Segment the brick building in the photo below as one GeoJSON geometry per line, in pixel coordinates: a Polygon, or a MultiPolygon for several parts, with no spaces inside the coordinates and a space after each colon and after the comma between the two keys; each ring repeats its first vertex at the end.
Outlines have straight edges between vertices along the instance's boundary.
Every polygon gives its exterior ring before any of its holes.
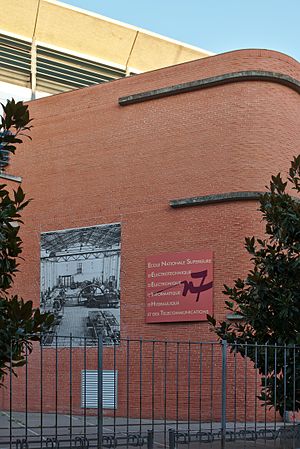
{"type": "MultiPolygon", "coordinates": [[[[40,305],[40,234],[116,223],[121,225],[120,325],[121,337],[152,339],[211,341],[215,339],[206,321],[145,323],[146,259],[154,254],[209,250],[213,252],[213,310],[217,320],[225,317],[222,286],[247,272],[250,262],[243,248],[244,236],[262,234],[263,228],[257,208],[258,192],[263,192],[271,174],[287,171],[291,158],[299,151],[300,137],[300,67],[298,62],[283,54],[265,50],[241,50],[181,64],[30,102],[30,111],[33,118],[32,142],[26,142],[13,160],[11,171],[24,177],[23,188],[33,200],[24,214],[24,259],[15,285],[25,298],[32,298],[36,305],[40,305]]],[[[74,410],[80,410],[80,385],[82,348],[74,348],[73,361],[74,410]]],[[[43,351],[45,370],[44,384],[52,386],[51,368],[54,362],[54,351],[46,347],[43,351]]],[[[120,361],[119,380],[126,377],[124,344],[117,349],[120,361]]],[[[61,387],[59,410],[65,411],[64,395],[69,394],[67,385],[61,387]]],[[[53,411],[53,396],[44,396],[44,410],[53,411]]],[[[39,379],[33,353],[29,368],[33,379],[39,379]]],[[[97,355],[92,347],[89,351],[89,368],[95,367],[97,355]]],[[[112,350],[108,346],[104,351],[108,369],[112,362],[112,350]]],[[[125,391],[120,384],[118,413],[123,414],[122,402],[125,391]]],[[[37,410],[34,394],[31,394],[27,407],[37,410]]],[[[22,382],[18,382],[16,390],[20,399],[24,393],[22,382]]],[[[168,362],[170,371],[174,370],[174,354],[168,362]]],[[[22,399],[15,400],[15,408],[22,408],[22,399]]],[[[33,393],[36,384],[32,381],[28,388],[33,393]]],[[[6,399],[6,392],[2,390],[2,407],[6,399]]],[[[131,411],[134,416],[136,403],[133,399],[131,411]]],[[[137,355],[133,348],[131,364],[137,355]]],[[[155,377],[158,384],[162,372],[155,377]]],[[[221,366],[216,361],[215,372],[221,366]]],[[[217,394],[221,385],[215,384],[217,394]]]]}

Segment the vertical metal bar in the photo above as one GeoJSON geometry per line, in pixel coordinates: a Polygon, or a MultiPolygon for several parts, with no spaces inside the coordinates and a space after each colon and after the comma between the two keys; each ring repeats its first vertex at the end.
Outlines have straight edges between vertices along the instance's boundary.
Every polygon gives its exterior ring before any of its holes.
{"type": "MultiPolygon", "coordinates": [[[[267,395],[267,384],[268,378],[267,380],[268,364],[268,346],[269,345],[265,344],[265,355],[264,353],[265,359],[264,369],[265,375],[265,382],[264,384],[265,388],[265,392],[267,395]]],[[[267,398],[265,395],[264,412],[264,422],[265,434],[266,436],[267,422],[267,398]]]]}
{"type": "Polygon", "coordinates": [[[235,340],[234,347],[234,429],[233,427],[234,433],[234,440],[236,437],[237,417],[237,343],[235,340]]]}
{"type": "Polygon", "coordinates": [[[87,406],[86,408],[87,390],[86,392],[87,388],[87,372],[86,374],[87,368],[87,341],[85,336],[84,338],[84,358],[83,362],[84,366],[84,389],[83,393],[84,397],[83,403],[84,401],[84,439],[86,439],[87,427],[87,417],[86,412],[87,406]]]}
{"type": "Polygon", "coordinates": [[[139,345],[139,363],[140,367],[139,374],[140,372],[139,383],[139,428],[140,434],[142,431],[142,394],[143,376],[143,371],[142,367],[143,359],[143,354],[142,352],[143,348],[142,343],[142,338],[140,338],[139,345]]]}
{"type": "Polygon", "coordinates": [[[188,401],[187,405],[188,407],[188,411],[187,409],[188,415],[188,433],[190,436],[190,404],[191,400],[190,395],[191,381],[190,377],[191,365],[191,344],[189,340],[188,345],[188,386],[188,392],[187,390],[188,398],[187,396],[188,401]]]}
{"type": "Polygon", "coordinates": [[[274,349],[274,428],[276,432],[277,422],[277,345],[275,342],[274,349]]]}
{"type": "Polygon", "coordinates": [[[116,432],[116,400],[117,386],[116,384],[117,378],[116,374],[117,370],[117,366],[116,361],[117,363],[116,356],[116,348],[117,342],[115,338],[114,343],[114,349],[113,360],[114,378],[114,401],[113,420],[113,433],[115,438],[116,432]]]}
{"type": "Polygon", "coordinates": [[[226,383],[227,373],[227,342],[226,340],[222,340],[222,400],[221,421],[221,449],[225,449],[226,441],[226,405],[227,393],[226,389],[227,387],[226,383]]]}
{"type": "Polygon", "coordinates": [[[25,439],[27,442],[28,434],[28,349],[27,344],[26,342],[25,356],[26,360],[25,369],[25,439]]]}
{"type": "Polygon", "coordinates": [[[294,415],[293,423],[294,428],[296,424],[295,412],[296,414],[296,347],[294,343],[293,350],[293,417],[294,415]]]}
{"type": "Polygon", "coordinates": [[[164,346],[164,445],[166,448],[167,432],[167,341],[165,341],[164,346]]]}
{"type": "Polygon", "coordinates": [[[176,432],[178,432],[178,427],[179,415],[178,411],[179,401],[179,358],[180,344],[181,343],[177,342],[176,353],[176,432]]]}
{"type": "Polygon", "coordinates": [[[200,344],[199,365],[199,432],[201,432],[202,426],[202,392],[203,374],[202,364],[203,350],[202,352],[203,346],[201,342],[200,344]]]}
{"type": "Polygon", "coordinates": [[[254,391],[255,389],[254,406],[254,428],[255,434],[256,436],[257,426],[257,404],[258,386],[257,387],[258,380],[258,367],[257,369],[258,363],[258,346],[256,341],[255,343],[255,386],[254,391]]]}
{"type": "Polygon", "coordinates": [[[211,361],[210,380],[210,432],[212,435],[213,431],[213,398],[214,378],[214,343],[212,343],[211,346],[211,361]]]}
{"type": "Polygon", "coordinates": [[[58,337],[56,333],[55,338],[55,436],[57,442],[58,436],[58,337]]]}
{"type": "Polygon", "coordinates": [[[268,377],[267,375],[268,371],[268,345],[266,342],[265,347],[265,364],[264,368],[265,376],[265,380],[264,384],[265,390],[266,397],[265,395],[264,412],[264,418],[265,430],[265,434],[266,436],[267,428],[267,395],[268,377]]]}
{"type": "Polygon", "coordinates": [[[9,380],[10,388],[9,407],[9,429],[10,449],[12,449],[12,437],[13,439],[12,430],[12,422],[13,418],[12,413],[13,390],[13,381],[12,383],[13,370],[12,366],[13,360],[13,342],[11,339],[10,346],[10,361],[9,380]]]}
{"type": "MultiPolygon", "coordinates": [[[[130,342],[128,338],[127,341],[127,349],[126,368],[126,424],[127,438],[129,433],[129,417],[130,411],[129,407],[130,399],[130,386],[129,382],[130,382],[129,378],[130,374],[130,342]]],[[[126,445],[128,448],[128,438],[127,439],[127,445],[126,445]]]]}
{"type": "Polygon", "coordinates": [[[155,417],[155,413],[154,409],[155,405],[155,341],[153,341],[152,344],[152,390],[151,388],[152,394],[152,402],[151,406],[152,412],[152,430],[154,433],[154,428],[155,422],[154,424],[155,417]]]}
{"type": "Polygon", "coordinates": [[[72,392],[72,375],[73,377],[72,368],[72,349],[73,341],[72,334],[70,334],[70,338],[69,355],[69,414],[70,418],[69,429],[70,448],[72,448],[73,428],[72,419],[72,407],[73,403],[72,392]]]}
{"type": "Polygon", "coordinates": [[[247,380],[248,382],[247,375],[248,375],[247,368],[248,347],[248,346],[246,341],[245,345],[245,349],[244,366],[244,423],[245,437],[246,439],[247,421],[247,380]]]}
{"type": "Polygon", "coordinates": [[[98,336],[97,347],[98,352],[97,357],[97,413],[97,448],[102,449],[103,433],[103,337],[101,331],[98,336]]]}
{"type": "Polygon", "coordinates": [[[287,365],[286,367],[287,362],[286,345],[285,343],[284,348],[284,393],[284,405],[284,430],[286,426],[286,395],[287,391],[286,380],[286,375],[287,365]]]}
{"type": "Polygon", "coordinates": [[[40,445],[42,449],[43,443],[43,342],[41,339],[40,348],[40,445]]]}

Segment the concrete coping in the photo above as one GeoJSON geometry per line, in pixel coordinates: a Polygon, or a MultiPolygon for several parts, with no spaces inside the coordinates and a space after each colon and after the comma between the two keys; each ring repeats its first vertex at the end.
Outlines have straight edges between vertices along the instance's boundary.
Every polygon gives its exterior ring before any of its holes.
{"type": "Polygon", "coordinates": [[[120,97],[118,101],[120,106],[126,106],[132,104],[156,99],[164,97],[211,87],[245,81],[266,81],[280,84],[288,87],[300,94],[300,81],[290,76],[280,73],[267,71],[251,70],[249,71],[241,71],[224,74],[208,78],[193,81],[157,89],[120,97]]]}
{"type": "Polygon", "coordinates": [[[210,204],[226,202],[239,201],[259,200],[260,196],[266,192],[254,191],[240,191],[238,192],[232,192],[202,196],[179,199],[170,200],[169,205],[173,208],[185,207],[207,205],[205,204],[210,204]]]}

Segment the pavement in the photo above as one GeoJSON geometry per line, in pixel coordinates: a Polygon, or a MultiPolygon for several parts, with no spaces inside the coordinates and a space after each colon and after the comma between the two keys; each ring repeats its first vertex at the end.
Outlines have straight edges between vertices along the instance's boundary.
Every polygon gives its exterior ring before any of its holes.
{"type": "MultiPolygon", "coordinates": [[[[97,416],[78,416],[32,413],[12,412],[11,421],[9,412],[1,411],[0,416],[0,449],[25,449],[56,448],[63,449],[78,448],[87,449],[98,448],[98,436],[97,416]]],[[[169,429],[178,430],[178,437],[174,449],[221,449],[220,428],[220,422],[208,423],[190,423],[188,432],[187,422],[156,421],[133,419],[104,417],[103,426],[103,446],[107,448],[119,447],[123,448],[136,447],[143,447],[147,449],[147,431],[153,429],[153,449],[169,448],[169,429]]],[[[227,423],[227,432],[225,449],[249,449],[253,448],[262,449],[296,449],[300,448],[300,441],[295,440],[295,426],[281,423],[248,423],[227,423]]]]}

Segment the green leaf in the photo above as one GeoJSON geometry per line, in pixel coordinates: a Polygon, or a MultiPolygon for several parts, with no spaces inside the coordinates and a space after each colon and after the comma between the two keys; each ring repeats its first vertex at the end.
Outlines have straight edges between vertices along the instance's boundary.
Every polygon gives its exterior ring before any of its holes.
{"type": "Polygon", "coordinates": [[[216,324],[216,321],[214,317],[209,315],[207,315],[207,319],[209,323],[213,326],[217,325],[216,324]]]}

